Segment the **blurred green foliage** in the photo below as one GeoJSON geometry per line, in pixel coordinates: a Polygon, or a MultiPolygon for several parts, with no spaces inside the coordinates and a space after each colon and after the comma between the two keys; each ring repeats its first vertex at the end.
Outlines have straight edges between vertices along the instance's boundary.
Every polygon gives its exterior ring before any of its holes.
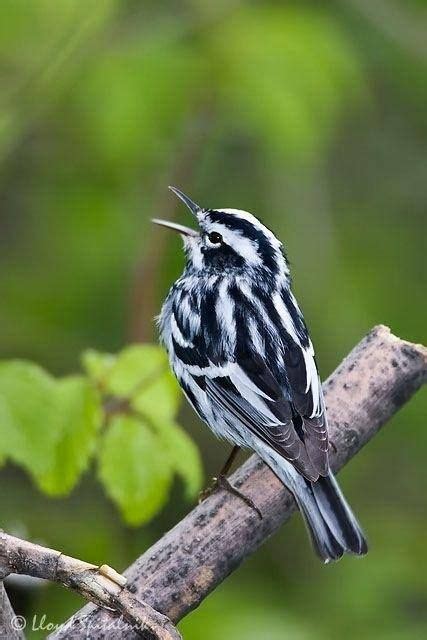
{"type": "Polygon", "coordinates": [[[56,495],[65,494],[73,488],[81,472],[87,468],[101,422],[101,407],[97,392],[83,377],[73,376],[56,381],[39,367],[31,363],[22,361],[9,361],[0,364],[0,402],[2,419],[1,424],[0,453],[4,460],[9,459],[20,465],[29,472],[40,488],[49,494],[56,495]]]}
{"type": "MultiPolygon", "coordinates": [[[[152,318],[183,263],[179,242],[151,229],[150,217],[188,217],[166,193],[166,184],[175,182],[203,205],[243,207],[261,216],[283,240],[292,263],[296,291],[310,325],[323,377],[373,324],[382,322],[412,341],[425,341],[426,299],[426,89],[425,0],[335,0],[327,4],[306,0],[288,2],[108,0],[4,0],[0,5],[0,295],[0,389],[0,456],[14,460],[2,466],[1,527],[89,560],[123,568],[184,513],[185,502],[171,481],[173,472],[182,477],[189,493],[195,493],[201,471],[193,444],[175,424],[178,397],[164,373],[152,387],[152,414],[143,393],[131,398],[132,414],[115,414],[104,428],[98,382],[105,376],[104,396],[128,394],[139,381],[138,347],[124,346],[154,337],[152,318]],[[167,509],[146,527],[128,529],[99,488],[91,469],[98,456],[98,476],[129,522],[146,521],[172,496],[167,509]],[[147,470],[157,478],[158,491],[143,495],[133,507],[126,498],[144,485],[147,470]],[[81,479],[69,497],[53,500],[37,491],[17,466],[25,467],[37,485],[52,494],[66,493],[81,479]],[[159,455],[169,457],[165,474],[152,456],[154,438],[159,455]],[[85,374],[71,375],[83,350],[85,374]],[[171,403],[158,401],[165,392],[171,403]],[[121,379],[120,366],[130,372],[121,379]],[[148,455],[147,467],[137,463],[148,455]]],[[[421,564],[425,560],[427,408],[425,395],[416,397],[342,474],[344,489],[369,534],[372,553],[362,562],[350,558],[325,569],[311,555],[301,523],[295,519],[182,623],[186,638],[335,638],[425,638],[427,631],[427,581],[421,564]]],[[[38,612],[59,623],[80,601],[54,586],[25,588],[17,580],[8,586],[20,612],[38,612]]],[[[226,451],[184,408],[180,420],[201,448],[208,474],[217,472],[226,451]]]]}
{"type": "Polygon", "coordinates": [[[99,477],[107,492],[118,505],[128,525],[140,525],[153,517],[166,502],[174,473],[178,473],[184,482],[188,498],[193,498],[201,485],[201,465],[196,446],[174,421],[180,398],[178,386],[169,369],[166,355],[158,346],[142,344],[128,347],[116,356],[89,350],[82,357],[88,375],[55,379],[38,366],[26,361],[6,361],[0,364],[0,455],[3,463],[9,459],[26,469],[40,489],[50,496],[64,496],[74,488],[96,453],[99,461],[99,477]]]}

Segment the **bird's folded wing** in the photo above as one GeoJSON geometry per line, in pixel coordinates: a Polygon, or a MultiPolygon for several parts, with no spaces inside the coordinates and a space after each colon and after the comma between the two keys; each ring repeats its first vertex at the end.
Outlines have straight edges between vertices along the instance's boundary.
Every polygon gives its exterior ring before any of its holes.
{"type": "MultiPolygon", "coordinates": [[[[182,313],[191,303],[183,301],[173,309],[171,340],[176,363],[175,370],[188,398],[202,418],[208,422],[206,399],[210,399],[231,425],[235,420],[294,464],[297,469],[310,480],[328,473],[328,438],[322,391],[317,371],[313,348],[301,316],[299,331],[294,332],[289,311],[296,303],[288,296],[284,301],[279,297],[275,302],[247,296],[235,307],[236,323],[224,322],[215,311],[214,300],[204,306],[210,310],[202,321],[190,326],[189,319],[198,319],[198,314],[182,313]],[[236,334],[231,337],[226,331],[231,327],[236,334]],[[259,336],[258,340],[253,339],[255,334],[259,336]]],[[[293,317],[298,312],[294,306],[293,317]]]]}
{"type": "Polygon", "coordinates": [[[211,400],[223,414],[225,420],[237,422],[256,436],[293,464],[297,470],[310,480],[316,480],[320,473],[313,464],[303,441],[295,428],[293,419],[291,403],[284,397],[279,385],[266,367],[259,371],[259,378],[255,379],[253,362],[249,376],[237,362],[228,366],[229,375],[212,377],[205,376],[205,391],[211,400]]]}
{"type": "Polygon", "coordinates": [[[294,428],[317,475],[328,475],[328,442],[327,423],[323,399],[323,394],[317,369],[313,347],[301,312],[293,295],[288,286],[268,294],[253,287],[250,291],[246,288],[235,310],[236,320],[236,349],[233,357],[259,390],[269,386],[269,393],[273,403],[267,403],[271,411],[282,421],[284,401],[288,403],[294,428]]]}
{"type": "Polygon", "coordinates": [[[299,345],[292,341],[288,340],[287,349],[284,354],[284,364],[290,398],[295,414],[294,420],[300,420],[303,440],[311,462],[320,475],[327,475],[328,469],[328,434],[322,387],[318,374],[311,340],[306,347],[299,345]]]}

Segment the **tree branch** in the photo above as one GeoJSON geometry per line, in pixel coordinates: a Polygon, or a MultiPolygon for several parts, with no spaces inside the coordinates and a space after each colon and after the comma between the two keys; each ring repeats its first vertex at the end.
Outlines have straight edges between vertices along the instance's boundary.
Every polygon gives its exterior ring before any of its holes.
{"type": "MultiPolygon", "coordinates": [[[[136,596],[176,622],[202,602],[205,597],[249,555],[288,519],[296,507],[291,495],[263,462],[253,455],[232,477],[232,482],[254,501],[263,514],[263,520],[242,501],[223,491],[214,494],[190,513],[137,560],[126,572],[128,583],[136,596]]],[[[331,451],[331,467],[336,471],[358,452],[427,379],[427,349],[402,340],[391,334],[388,328],[380,326],[373,329],[353,350],[324,384],[331,438],[336,450],[331,451]]],[[[102,631],[111,620],[112,615],[89,604],[74,615],[66,629],[53,633],[50,638],[71,640],[81,638],[88,627],[92,628],[91,639],[106,637],[102,631]]],[[[129,627],[121,631],[117,638],[136,638],[134,630],[129,627]]]]}
{"type": "MultiPolygon", "coordinates": [[[[0,530],[0,579],[2,580],[11,573],[22,574],[58,582],[82,595],[87,599],[121,616],[124,625],[131,629],[136,637],[149,637],[158,640],[179,640],[181,637],[168,618],[132,595],[125,587],[127,579],[107,565],[98,566],[79,560],[56,551],[15,537],[0,530]]],[[[10,638],[23,636],[12,636],[13,628],[12,617],[14,615],[1,582],[6,604],[1,610],[0,633],[3,627],[8,631],[1,637],[10,638]],[[3,620],[5,610],[9,616],[3,620]]]]}
{"type": "Polygon", "coordinates": [[[2,581],[0,581],[0,638],[10,640],[23,640],[25,637],[20,627],[20,621],[17,617],[11,605],[2,581]]]}

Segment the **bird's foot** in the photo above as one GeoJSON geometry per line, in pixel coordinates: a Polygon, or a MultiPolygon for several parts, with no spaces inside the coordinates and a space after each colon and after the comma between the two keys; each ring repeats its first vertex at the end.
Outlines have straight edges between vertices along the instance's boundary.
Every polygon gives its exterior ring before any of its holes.
{"type": "Polygon", "coordinates": [[[198,497],[198,502],[199,504],[206,500],[211,495],[219,488],[218,478],[214,476],[211,480],[210,484],[204,489],[199,492],[198,497]]]}
{"type": "Polygon", "coordinates": [[[219,489],[227,491],[245,502],[249,507],[255,511],[261,520],[263,517],[261,511],[250,498],[234,487],[229,481],[225,475],[220,474],[218,477],[214,477],[210,485],[199,494],[199,504],[209,497],[213,493],[219,489]]]}

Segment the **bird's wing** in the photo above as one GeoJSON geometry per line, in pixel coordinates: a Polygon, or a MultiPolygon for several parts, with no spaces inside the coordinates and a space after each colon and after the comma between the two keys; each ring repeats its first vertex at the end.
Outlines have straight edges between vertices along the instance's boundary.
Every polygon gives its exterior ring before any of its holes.
{"type": "MultiPolygon", "coordinates": [[[[181,321],[180,308],[175,308],[176,331],[172,330],[173,354],[178,360],[175,370],[190,401],[204,420],[211,423],[206,408],[206,400],[212,404],[216,420],[220,419],[243,432],[248,430],[292,463],[298,471],[312,481],[327,473],[328,464],[327,457],[328,441],[322,394],[311,344],[306,337],[300,339],[290,331],[289,318],[282,318],[283,310],[278,300],[261,301],[246,295],[234,309],[233,336],[227,334],[226,322],[211,304],[209,317],[202,318],[198,330],[182,339],[185,328],[181,321]],[[270,325],[264,321],[268,316],[270,325]]],[[[236,303],[238,293],[231,297],[236,303]]]]}
{"type": "MultiPolygon", "coordinates": [[[[246,374],[253,386],[249,393],[242,385],[241,392],[250,406],[258,402],[260,412],[267,418],[272,414],[277,423],[271,421],[268,430],[270,437],[268,443],[285,456],[304,475],[309,479],[316,479],[320,475],[326,475],[328,468],[328,437],[323,402],[323,398],[315,400],[316,405],[320,403],[318,411],[313,415],[313,392],[321,392],[320,384],[315,388],[297,385],[304,375],[306,357],[296,354],[297,347],[284,352],[284,377],[273,375],[265,360],[261,357],[254,358],[253,352],[249,357],[239,357],[238,362],[240,370],[246,374]],[[280,452],[282,445],[285,450],[280,452]]],[[[260,425],[260,419],[257,415],[256,425],[260,425]]]]}
{"type": "Polygon", "coordinates": [[[260,362],[256,365],[261,365],[257,371],[254,370],[254,364],[251,360],[250,371],[243,368],[244,363],[232,363],[228,368],[229,374],[225,376],[210,376],[208,371],[204,377],[205,392],[227,421],[235,425],[237,421],[241,427],[245,428],[289,461],[305,476],[311,480],[316,480],[319,474],[310,459],[304,443],[297,431],[294,423],[291,404],[283,395],[277,382],[266,367],[260,362]]]}
{"type": "MultiPolygon", "coordinates": [[[[270,410],[280,419],[283,415],[283,402],[289,406],[295,432],[302,444],[311,466],[317,475],[327,475],[329,466],[328,459],[328,438],[327,423],[322,389],[317,369],[313,347],[301,312],[289,287],[284,287],[271,295],[267,295],[252,289],[252,296],[248,290],[237,310],[236,317],[238,330],[246,337],[236,342],[236,359],[240,366],[247,374],[255,385],[261,389],[266,379],[270,379],[270,388],[275,382],[277,391],[281,390],[271,402],[267,401],[270,410]]],[[[299,469],[308,477],[309,473],[299,469]]]]}
{"type": "Polygon", "coordinates": [[[328,459],[328,432],[322,387],[317,370],[313,348],[310,339],[307,345],[296,344],[293,340],[288,342],[288,348],[284,355],[284,363],[292,407],[294,411],[294,423],[298,423],[307,452],[313,465],[320,475],[327,475],[329,466],[328,459]]]}

